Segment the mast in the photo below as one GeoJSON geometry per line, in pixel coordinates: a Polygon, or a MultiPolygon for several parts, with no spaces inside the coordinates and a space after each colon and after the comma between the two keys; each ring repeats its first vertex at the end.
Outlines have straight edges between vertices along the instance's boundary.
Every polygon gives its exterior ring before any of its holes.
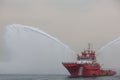
{"type": "Polygon", "coordinates": [[[90,51],[91,46],[90,42],[89,44],[88,42],[88,48],[90,51]]]}

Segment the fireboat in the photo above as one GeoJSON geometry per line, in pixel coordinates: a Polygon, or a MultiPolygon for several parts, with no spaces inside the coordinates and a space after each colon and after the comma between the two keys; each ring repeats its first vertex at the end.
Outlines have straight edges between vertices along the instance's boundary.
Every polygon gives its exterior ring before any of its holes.
{"type": "Polygon", "coordinates": [[[101,69],[101,66],[98,62],[97,64],[96,58],[95,51],[90,49],[90,45],[88,48],[88,49],[85,50],[80,53],[82,54],[77,54],[77,61],[76,62],[72,62],[70,63],[64,62],[62,63],[65,68],[67,69],[70,74],[69,78],[70,77],[81,77],[79,76],[86,77],[90,77],[105,76],[112,76],[116,74],[116,72],[112,70],[107,70],[101,69]]]}

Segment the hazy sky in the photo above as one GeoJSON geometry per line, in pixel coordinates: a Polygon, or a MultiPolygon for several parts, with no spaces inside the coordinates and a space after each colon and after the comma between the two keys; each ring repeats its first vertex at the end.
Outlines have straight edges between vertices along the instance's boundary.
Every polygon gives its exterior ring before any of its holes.
{"type": "Polygon", "coordinates": [[[50,34],[58,38],[62,41],[68,45],[74,50],[77,52],[85,47],[86,47],[87,43],[93,43],[95,49],[99,49],[100,48],[110,41],[115,39],[115,38],[119,37],[120,27],[120,11],[119,0],[0,0],[0,24],[1,32],[3,31],[3,27],[9,24],[11,24],[15,23],[28,25],[32,26],[36,26],[41,29],[50,34]]]}
{"type": "MultiPolygon", "coordinates": [[[[0,34],[2,34],[3,34],[4,30],[4,28],[6,25],[18,23],[16,24],[22,24],[30,26],[34,26],[41,29],[42,30],[59,39],[64,43],[68,45],[71,48],[77,53],[85,48],[89,42],[93,44],[95,49],[97,50],[111,41],[119,37],[120,35],[120,1],[118,0],[0,0],[0,34]]],[[[0,43],[1,49],[1,55],[2,53],[2,42],[0,43]]],[[[1,36],[0,40],[2,41],[2,35],[1,36]]]]}

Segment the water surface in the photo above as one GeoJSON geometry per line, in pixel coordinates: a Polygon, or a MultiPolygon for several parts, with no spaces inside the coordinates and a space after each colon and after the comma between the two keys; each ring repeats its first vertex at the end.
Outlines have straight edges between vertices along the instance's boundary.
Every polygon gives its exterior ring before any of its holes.
{"type": "Polygon", "coordinates": [[[0,80],[120,80],[120,75],[110,76],[96,77],[86,77],[82,78],[84,77],[70,78],[66,75],[24,75],[18,74],[20,75],[10,74],[1,74],[0,76],[0,80]]]}

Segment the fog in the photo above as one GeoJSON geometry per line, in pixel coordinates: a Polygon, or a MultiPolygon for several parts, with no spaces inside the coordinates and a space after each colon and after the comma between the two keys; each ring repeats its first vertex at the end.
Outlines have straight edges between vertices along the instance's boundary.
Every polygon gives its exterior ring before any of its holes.
{"type": "Polygon", "coordinates": [[[99,61],[101,63],[103,68],[114,68],[119,69],[120,68],[120,64],[119,60],[120,56],[119,57],[120,53],[120,37],[110,42],[104,46],[98,51],[98,56],[97,54],[98,59],[98,63],[99,61]]]}
{"type": "MultiPolygon", "coordinates": [[[[120,54],[119,46],[119,41],[115,41],[115,45],[110,45],[110,47],[106,46],[105,45],[109,44],[120,37],[120,1],[118,0],[0,0],[0,56],[1,72],[5,73],[5,68],[3,68],[8,66],[6,65],[10,65],[13,66],[12,61],[11,60],[14,53],[9,53],[13,51],[8,51],[10,50],[14,50],[14,49],[12,48],[16,46],[14,44],[11,48],[13,49],[7,48],[9,49],[5,50],[4,49],[5,44],[3,38],[5,27],[6,25],[15,24],[21,24],[31,26],[35,28],[38,28],[57,38],[61,41],[66,44],[73,50],[74,50],[75,54],[79,53],[85,48],[86,48],[88,43],[90,43],[93,45],[93,49],[95,49],[101,63],[102,64],[104,64],[103,67],[116,67],[116,68],[120,66],[120,63],[118,63],[120,54]],[[107,60],[107,58],[109,54],[109,58],[107,60]],[[114,64],[115,66],[111,65],[114,64]],[[11,61],[12,63],[9,62],[11,61]]],[[[8,38],[6,39],[7,41],[11,40],[12,41],[13,37],[12,38],[8,38]]],[[[11,67],[9,68],[11,69],[7,68],[8,71],[12,72],[11,67]]],[[[23,31],[20,31],[24,34],[28,34],[23,31]]],[[[13,29],[13,30],[9,30],[13,32],[17,29],[13,29]]],[[[37,67],[36,65],[36,71],[32,70],[36,72],[39,66],[37,67]]],[[[17,64],[22,65],[17,62],[13,65],[17,64]]],[[[17,32],[15,36],[19,35],[17,32]]],[[[13,42],[9,42],[9,43],[13,44],[13,42]]],[[[23,67],[23,70],[25,70],[25,67],[23,67]]],[[[16,41],[18,40],[20,39],[16,39],[16,41]]],[[[15,51],[17,51],[17,49],[15,49],[15,51]]],[[[22,69],[21,72],[22,74],[22,69]]]]}
{"type": "Polygon", "coordinates": [[[28,25],[37,27],[45,31],[53,36],[58,37],[60,40],[68,45],[74,50],[78,53],[78,52],[86,47],[87,43],[93,43],[95,49],[97,50],[109,42],[119,37],[120,28],[119,30],[120,22],[119,24],[120,19],[119,0],[97,0],[99,1],[93,0],[56,0],[50,0],[52,1],[46,0],[9,0],[1,0],[0,4],[0,19],[1,25],[0,23],[1,29],[0,28],[1,32],[2,35],[3,27],[10,24],[15,24],[13,23],[28,25]],[[72,36],[73,38],[70,37],[72,36]]]}
{"type": "Polygon", "coordinates": [[[6,61],[7,62],[1,62],[0,65],[1,65],[0,68],[1,72],[0,73],[5,74],[5,73],[10,74],[8,73],[15,74],[67,74],[67,72],[64,67],[63,68],[62,62],[74,62],[76,58],[75,52],[71,50],[68,46],[64,44],[59,40],[42,31],[38,29],[27,26],[16,24],[12,24],[14,25],[9,25],[5,27],[5,31],[3,36],[4,36],[4,51],[6,55],[3,56],[6,61]]]}

